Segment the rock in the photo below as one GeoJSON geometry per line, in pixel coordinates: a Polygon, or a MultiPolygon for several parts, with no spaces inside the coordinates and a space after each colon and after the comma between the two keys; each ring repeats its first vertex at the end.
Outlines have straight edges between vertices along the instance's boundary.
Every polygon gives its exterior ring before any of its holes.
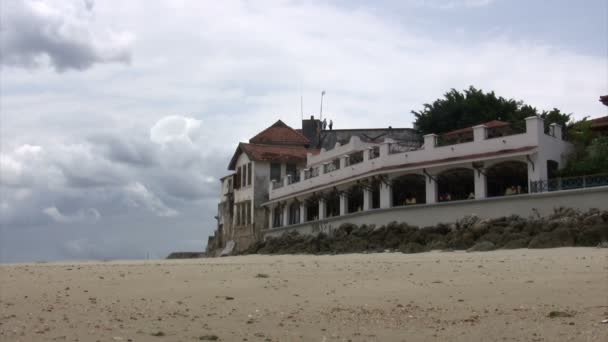
{"type": "Polygon", "coordinates": [[[600,213],[596,213],[586,217],[583,220],[583,224],[586,226],[591,226],[603,223],[603,219],[600,213]]]}
{"type": "Polygon", "coordinates": [[[466,250],[468,251],[466,252],[486,251],[496,250],[496,245],[493,243],[489,241],[481,241],[479,242],[478,242],[470,248],[466,250]]]}
{"type": "Polygon", "coordinates": [[[572,317],[575,316],[571,313],[570,313],[563,311],[551,311],[548,315],[549,318],[553,318],[568,317],[572,317]]]}
{"type": "Polygon", "coordinates": [[[483,220],[484,221],[479,221],[474,224],[471,226],[471,230],[477,234],[477,235],[481,235],[488,231],[489,226],[487,221],[483,220]]]}
{"type": "Polygon", "coordinates": [[[550,232],[544,232],[539,234],[532,239],[529,244],[527,248],[550,248],[571,246],[574,244],[574,240],[570,232],[566,229],[560,229],[550,232]]]}
{"type": "Polygon", "coordinates": [[[521,238],[519,239],[511,240],[507,242],[503,247],[502,245],[502,249],[517,249],[526,248],[531,240],[527,238],[521,238]]]}
{"type": "Polygon", "coordinates": [[[598,224],[598,225],[582,227],[576,236],[576,246],[582,246],[591,247],[596,246],[603,241],[608,241],[608,224],[598,224]]]}

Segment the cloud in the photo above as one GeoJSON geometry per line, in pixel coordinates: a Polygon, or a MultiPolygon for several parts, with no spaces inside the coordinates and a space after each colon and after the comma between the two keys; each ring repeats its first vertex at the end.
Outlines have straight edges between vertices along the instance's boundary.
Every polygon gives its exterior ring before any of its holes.
{"type": "Polygon", "coordinates": [[[179,212],[165,205],[162,200],[149,190],[142,184],[138,182],[133,182],[125,187],[125,192],[126,190],[128,204],[134,207],[142,207],[159,216],[164,217],[170,217],[178,215],[179,212]]]}
{"type": "Polygon", "coordinates": [[[174,143],[181,143],[192,144],[200,137],[201,131],[201,121],[193,118],[181,116],[173,115],[171,116],[167,116],[157,121],[150,130],[150,140],[156,143],[163,145],[174,143]]]}
{"type": "Polygon", "coordinates": [[[66,215],[62,213],[55,207],[48,207],[43,210],[44,213],[50,217],[56,222],[61,223],[89,222],[95,222],[100,219],[101,215],[97,209],[93,208],[89,208],[81,210],[76,213],[72,215],[66,215]]]}
{"type": "Polygon", "coordinates": [[[94,2],[90,0],[61,0],[50,2],[38,0],[8,0],[3,2],[1,18],[2,22],[0,29],[0,44],[2,51],[0,62],[5,65],[32,68],[39,66],[43,60],[47,59],[51,66],[59,73],[69,69],[84,70],[89,68],[96,63],[129,63],[131,59],[130,45],[133,39],[133,35],[125,32],[117,32],[110,29],[95,27],[93,14],[94,2]]]}

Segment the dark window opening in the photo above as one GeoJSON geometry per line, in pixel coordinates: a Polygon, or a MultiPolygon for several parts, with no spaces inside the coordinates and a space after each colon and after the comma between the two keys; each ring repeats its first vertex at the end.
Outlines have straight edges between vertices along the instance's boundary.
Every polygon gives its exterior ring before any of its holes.
{"type": "Polygon", "coordinates": [[[247,184],[250,185],[252,184],[252,164],[250,161],[247,165],[247,184]]]}
{"type": "Polygon", "coordinates": [[[326,216],[329,217],[339,216],[340,214],[340,196],[338,192],[334,191],[330,193],[329,194],[326,199],[326,216]]]}
{"type": "Polygon", "coordinates": [[[277,206],[273,210],[273,227],[280,227],[282,224],[282,208],[277,206]]]}
{"type": "Polygon", "coordinates": [[[557,177],[558,173],[559,164],[557,161],[551,160],[547,160],[547,175],[548,179],[552,179],[557,177]]]}
{"type": "Polygon", "coordinates": [[[348,213],[353,213],[358,212],[363,210],[364,199],[364,195],[362,187],[358,186],[354,186],[349,189],[347,196],[347,205],[348,205],[347,209],[348,213]]]}
{"type": "Polygon", "coordinates": [[[519,161],[507,161],[492,166],[486,170],[487,197],[492,197],[528,193],[528,183],[527,164],[519,161]]]}
{"type": "Polygon", "coordinates": [[[319,202],[316,200],[308,200],[306,204],[306,221],[314,221],[318,220],[319,216],[319,202]]]}
{"type": "Polygon", "coordinates": [[[407,174],[409,175],[404,175],[397,178],[392,181],[392,206],[400,206],[426,203],[426,189],[425,178],[423,175],[413,174],[407,174]]]}
{"type": "Polygon", "coordinates": [[[372,194],[371,208],[374,209],[380,208],[380,182],[378,181],[374,181],[373,183],[372,181],[372,185],[371,196],[372,194]]]}
{"type": "Polygon", "coordinates": [[[281,164],[279,163],[271,163],[270,166],[270,180],[280,181],[281,177],[281,164]]]}
{"type": "Polygon", "coordinates": [[[458,200],[473,199],[475,191],[474,188],[474,172],[472,169],[460,168],[443,171],[437,178],[438,188],[438,201],[442,202],[458,200]]]}
{"type": "Polygon", "coordinates": [[[289,225],[301,223],[300,222],[300,203],[298,202],[294,202],[290,205],[289,210],[289,225]]]}

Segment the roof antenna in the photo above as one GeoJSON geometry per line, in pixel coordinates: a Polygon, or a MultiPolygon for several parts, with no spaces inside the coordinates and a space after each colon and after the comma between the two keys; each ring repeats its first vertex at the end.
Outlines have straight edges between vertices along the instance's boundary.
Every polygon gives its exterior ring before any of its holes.
{"type": "Polygon", "coordinates": [[[300,80],[300,89],[301,105],[301,120],[305,120],[303,118],[303,100],[302,87],[302,83],[300,80]]]}
{"type": "Polygon", "coordinates": [[[320,119],[322,122],[322,114],[323,102],[323,98],[326,92],[325,91],[324,89],[321,93],[321,97],[320,114],[320,119]]]}

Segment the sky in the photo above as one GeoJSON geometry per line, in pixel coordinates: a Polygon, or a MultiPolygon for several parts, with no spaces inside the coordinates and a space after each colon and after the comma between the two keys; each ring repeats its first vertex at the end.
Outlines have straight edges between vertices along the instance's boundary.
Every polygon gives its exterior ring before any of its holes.
{"type": "Polygon", "coordinates": [[[333,119],[335,128],[378,127],[412,127],[412,113],[452,89],[466,89],[469,85],[525,102],[542,110],[556,107],[578,119],[608,115],[608,110],[597,99],[608,92],[608,2],[604,0],[570,1],[513,0],[266,1],[106,0],[0,0],[0,262],[102,259],[162,258],[172,251],[201,251],[215,228],[220,177],[229,173],[227,166],[236,145],[280,119],[295,128],[300,128],[302,94],[304,116],[318,114],[321,90],[325,90],[324,116],[333,119]]]}

